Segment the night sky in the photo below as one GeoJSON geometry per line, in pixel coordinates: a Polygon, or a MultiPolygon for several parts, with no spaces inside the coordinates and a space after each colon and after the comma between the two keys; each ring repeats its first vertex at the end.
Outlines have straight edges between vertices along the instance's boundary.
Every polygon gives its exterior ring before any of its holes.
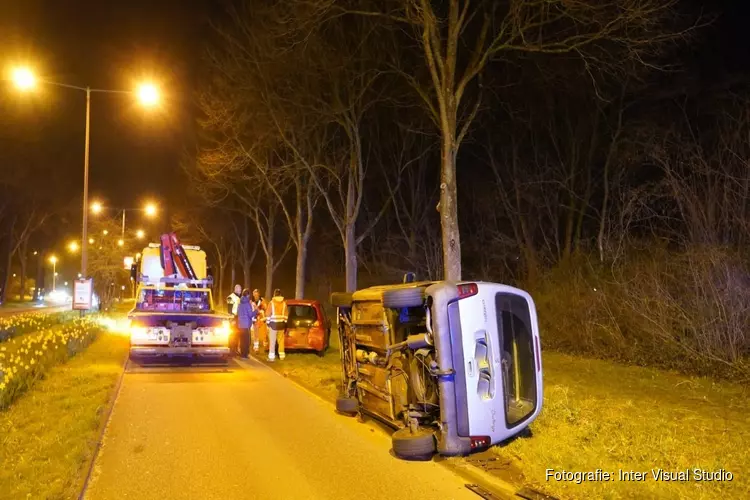
{"type": "MultiPolygon", "coordinates": [[[[194,0],[189,2],[132,0],[121,2],[108,1],[58,0],[20,2],[3,0],[0,10],[0,31],[7,65],[28,62],[46,79],[82,86],[110,89],[132,89],[137,81],[144,78],[157,82],[165,95],[163,110],[143,110],[127,95],[92,94],[91,139],[91,197],[103,199],[115,206],[139,206],[142,199],[155,198],[164,204],[173,203],[184,189],[179,164],[193,121],[191,107],[192,93],[210,12],[208,1],[194,0]]],[[[31,122],[42,129],[49,162],[69,173],[77,190],[72,192],[79,200],[82,181],[85,93],[45,86],[42,93],[12,108],[19,122],[31,122]]]]}
{"type": "MultiPolygon", "coordinates": [[[[129,90],[140,77],[148,77],[158,82],[166,96],[163,109],[156,112],[143,110],[126,96],[95,94],[92,99],[91,197],[103,199],[116,206],[138,206],[143,199],[154,198],[165,204],[177,204],[186,188],[179,166],[184,148],[190,146],[190,130],[194,125],[193,90],[200,77],[200,61],[204,43],[210,34],[209,20],[221,7],[209,0],[138,0],[116,1],[52,0],[3,0],[0,4],[0,40],[6,65],[27,62],[46,78],[76,85],[129,90]]],[[[44,146],[40,153],[48,162],[67,174],[72,199],[80,199],[83,156],[84,93],[48,87],[43,93],[8,107],[8,95],[0,99],[0,112],[5,115],[0,136],[13,137],[7,123],[18,123],[18,130],[32,130],[44,146]]],[[[690,68],[702,85],[710,85],[731,74],[746,73],[750,67],[750,39],[747,34],[750,8],[744,1],[701,2],[692,0],[687,5],[723,12],[713,27],[702,30],[699,41],[689,50],[690,68]]]]}

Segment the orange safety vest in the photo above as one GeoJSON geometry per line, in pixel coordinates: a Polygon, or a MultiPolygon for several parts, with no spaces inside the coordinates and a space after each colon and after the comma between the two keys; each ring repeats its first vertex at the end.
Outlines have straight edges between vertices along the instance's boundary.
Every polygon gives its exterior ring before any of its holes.
{"type": "Polygon", "coordinates": [[[286,322],[288,318],[288,310],[287,303],[284,299],[280,300],[273,300],[273,298],[270,302],[270,315],[268,316],[268,320],[270,323],[279,322],[286,322]],[[277,310],[277,306],[281,306],[280,312],[277,310]]]}

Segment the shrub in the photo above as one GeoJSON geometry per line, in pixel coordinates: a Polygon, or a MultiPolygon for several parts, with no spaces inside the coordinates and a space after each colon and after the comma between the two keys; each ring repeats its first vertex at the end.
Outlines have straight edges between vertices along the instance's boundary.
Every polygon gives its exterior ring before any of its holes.
{"type": "Polygon", "coordinates": [[[747,376],[750,372],[750,339],[745,332],[750,324],[750,267],[740,254],[727,249],[710,247],[677,252],[661,248],[638,248],[628,252],[629,258],[605,267],[582,256],[547,273],[539,286],[532,291],[538,306],[545,347],[568,352],[586,354],[644,365],[656,365],[692,373],[725,376],[747,376]]]}

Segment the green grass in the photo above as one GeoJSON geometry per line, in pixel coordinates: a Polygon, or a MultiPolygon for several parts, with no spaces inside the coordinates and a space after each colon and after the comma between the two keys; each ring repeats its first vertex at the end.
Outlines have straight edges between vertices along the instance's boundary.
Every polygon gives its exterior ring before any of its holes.
{"type": "Polygon", "coordinates": [[[689,377],[654,369],[621,365],[605,361],[548,352],[544,356],[545,392],[544,409],[539,419],[532,425],[533,437],[516,439],[504,447],[496,447],[492,450],[502,457],[517,461],[524,472],[526,481],[546,492],[565,498],[702,498],[750,498],[750,449],[750,404],[747,387],[705,378],[689,377]],[[641,482],[591,482],[581,483],[546,481],[544,470],[593,471],[599,468],[613,473],[621,470],[651,471],[654,467],[672,471],[696,467],[714,471],[721,468],[734,474],[734,481],[709,483],[685,482],[656,482],[651,477],[641,482]]]}
{"type": "MultiPolygon", "coordinates": [[[[506,445],[492,448],[491,452],[514,471],[521,470],[523,475],[516,481],[565,499],[590,498],[697,498],[701,499],[750,498],[750,448],[750,401],[747,387],[706,378],[688,377],[656,369],[628,366],[606,361],[546,352],[543,357],[545,392],[544,408],[540,417],[531,425],[533,436],[515,439],[506,445]],[[545,481],[546,468],[578,472],[594,471],[599,468],[611,472],[626,470],[648,471],[650,477],[643,482],[585,482],[581,484],[545,481]],[[650,476],[650,471],[656,467],[671,471],[698,467],[710,470],[724,469],[734,474],[734,481],[722,483],[675,483],[655,482],[650,476]]],[[[273,368],[328,400],[334,401],[339,389],[340,371],[337,348],[333,348],[321,359],[313,355],[290,353],[284,362],[275,361],[273,368]]],[[[506,467],[490,471],[506,480],[510,477],[506,467]]]]}
{"type": "Polygon", "coordinates": [[[25,498],[58,499],[76,497],[97,441],[102,415],[121,370],[128,348],[128,338],[102,332],[89,347],[66,363],[51,369],[43,380],[37,382],[32,389],[23,395],[7,410],[0,412],[0,499],[25,498]]]}

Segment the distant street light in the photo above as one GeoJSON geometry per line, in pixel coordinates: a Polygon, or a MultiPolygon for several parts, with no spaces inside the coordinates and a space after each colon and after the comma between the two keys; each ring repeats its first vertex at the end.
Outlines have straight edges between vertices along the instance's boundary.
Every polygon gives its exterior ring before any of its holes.
{"type": "Polygon", "coordinates": [[[87,277],[87,247],[85,243],[88,238],[88,212],[89,208],[88,195],[89,165],[90,135],[90,101],[92,93],[123,94],[135,95],[140,103],[147,107],[154,107],[159,101],[159,91],[153,83],[144,83],[138,86],[136,90],[123,90],[95,89],[46,80],[37,79],[32,70],[27,67],[20,67],[13,70],[12,79],[19,90],[26,91],[32,91],[38,83],[46,84],[84,92],[86,93],[85,134],[84,165],[82,238],[81,242],[81,273],[87,277]]]}
{"type": "Polygon", "coordinates": [[[118,246],[122,247],[124,245],[124,241],[123,239],[119,239],[117,243],[118,245],[118,246]]]}
{"type": "Polygon", "coordinates": [[[68,247],[69,251],[73,253],[77,252],[80,248],[80,247],[77,241],[71,241],[68,245],[68,247]]]}
{"type": "Polygon", "coordinates": [[[138,239],[143,239],[145,236],[145,232],[142,230],[138,230],[136,234],[136,235],[138,239]]]}
{"type": "MultiPolygon", "coordinates": [[[[121,238],[125,240],[126,218],[127,212],[140,211],[144,212],[147,217],[154,217],[157,213],[158,209],[156,204],[152,202],[148,202],[141,208],[117,208],[116,210],[121,213],[121,238]]],[[[106,208],[101,203],[97,202],[91,205],[91,211],[95,214],[99,214],[106,208]]],[[[138,238],[142,238],[146,235],[142,230],[138,230],[138,238]]]]}
{"type": "Polygon", "coordinates": [[[94,244],[95,240],[93,238],[89,238],[88,242],[90,243],[88,244],[94,244]]]}
{"type": "Polygon", "coordinates": [[[105,236],[109,234],[107,233],[109,233],[107,229],[104,229],[103,231],[103,235],[105,235],[105,236]]]}

